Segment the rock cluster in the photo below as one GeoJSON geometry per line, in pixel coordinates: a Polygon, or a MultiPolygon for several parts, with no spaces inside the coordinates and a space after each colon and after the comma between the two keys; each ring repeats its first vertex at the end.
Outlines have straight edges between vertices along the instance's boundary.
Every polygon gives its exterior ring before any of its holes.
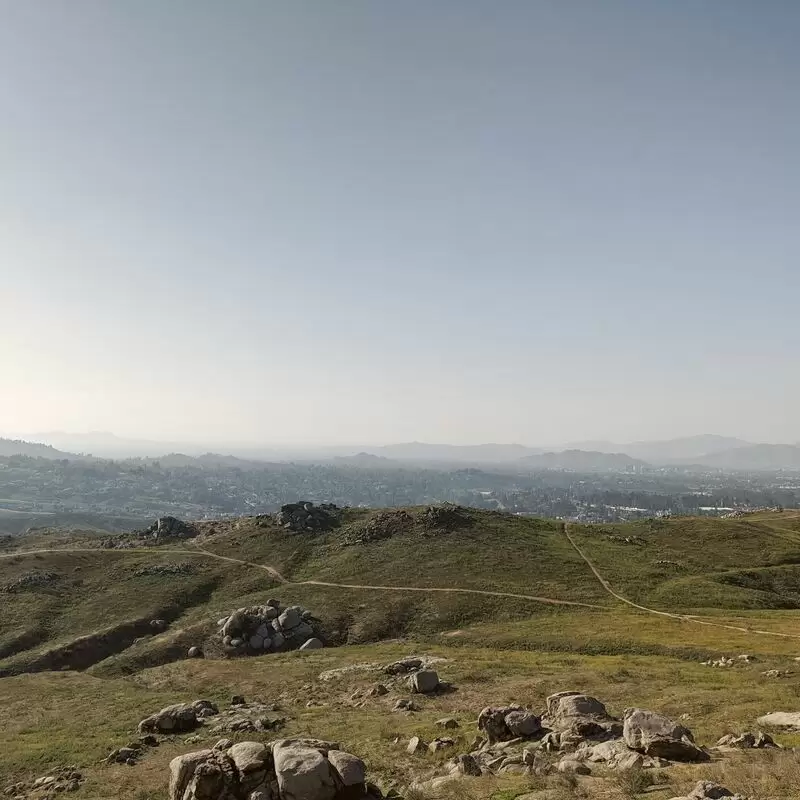
{"type": "Polygon", "coordinates": [[[542,731],[541,718],[517,705],[503,707],[486,707],[480,713],[477,724],[478,728],[486,737],[490,744],[512,740],[521,737],[532,737],[542,731]]]}
{"type": "Polygon", "coordinates": [[[176,704],[163,708],[158,712],[140,721],[138,728],[139,734],[180,733],[191,731],[203,724],[203,720],[219,713],[217,706],[208,700],[198,700],[191,703],[176,704]]]}
{"type": "Polygon", "coordinates": [[[143,540],[147,540],[148,545],[165,543],[175,539],[188,539],[196,537],[199,533],[198,529],[191,524],[171,516],[164,516],[154,521],[148,528],[131,533],[119,534],[101,541],[101,547],[115,549],[128,549],[138,547],[142,545],[143,540]]]}
{"type": "Polygon", "coordinates": [[[0,592],[14,593],[30,589],[34,589],[52,584],[60,578],[59,574],[54,572],[48,571],[36,570],[24,573],[11,582],[4,585],[0,586],[0,592]]]}
{"type": "Polygon", "coordinates": [[[435,529],[454,530],[470,526],[472,523],[468,510],[460,506],[452,504],[430,505],[424,511],[422,517],[423,524],[429,529],[435,529]]]}
{"type": "Polygon", "coordinates": [[[314,618],[311,612],[299,606],[284,607],[276,599],[269,599],[264,605],[240,608],[218,621],[219,635],[225,652],[232,655],[262,654],[266,652],[277,652],[296,649],[317,649],[323,646],[322,640],[315,636],[314,618]]]}
{"type": "Polygon", "coordinates": [[[39,777],[30,782],[18,782],[4,788],[3,795],[14,800],[25,800],[30,796],[51,796],[56,793],[70,792],[79,790],[85,779],[83,775],[76,766],[72,765],[57,768],[45,775],[39,777]]]}
{"type": "Polygon", "coordinates": [[[379,789],[366,781],[366,768],[361,759],[340,749],[337,743],[308,739],[286,739],[267,744],[256,742],[240,742],[225,749],[204,750],[177,757],[170,764],[169,800],[348,800],[356,798],[379,800],[382,796],[379,789]]]}
{"type": "MultiPolygon", "coordinates": [[[[552,770],[575,775],[591,774],[594,765],[602,764],[605,768],[621,770],[666,767],[671,761],[706,762],[711,756],[697,745],[688,729],[663,716],[647,710],[635,708],[626,709],[622,720],[611,717],[602,701],[585,694],[572,691],[556,693],[547,698],[545,711],[541,715],[517,705],[483,708],[476,723],[481,735],[471,746],[471,752],[457,756],[449,764],[450,775],[494,774],[513,773],[542,775],[552,770]]],[[[426,746],[424,742],[412,739],[408,752],[422,752],[426,746]]]]}
{"type": "Polygon", "coordinates": [[[133,574],[138,577],[151,576],[151,575],[168,577],[169,576],[193,574],[196,570],[195,565],[188,562],[177,562],[171,563],[148,565],[136,569],[133,574]]]}
{"type": "Polygon", "coordinates": [[[691,792],[687,795],[683,797],[672,798],[672,800],[723,800],[748,800],[744,796],[736,794],[716,783],[705,781],[699,781],[691,792]]]}
{"type": "Polygon", "coordinates": [[[718,740],[716,747],[722,749],[754,749],[779,748],[771,735],[759,731],[757,732],[747,732],[738,735],[734,734],[729,734],[718,740]]]}
{"type": "Polygon", "coordinates": [[[196,528],[190,524],[172,516],[165,516],[157,519],[148,528],[141,532],[141,536],[157,539],[168,538],[192,538],[197,536],[198,532],[196,528]]]}
{"type": "Polygon", "coordinates": [[[313,502],[301,501],[283,505],[276,516],[277,523],[286,529],[295,532],[327,532],[339,526],[341,510],[335,504],[321,504],[317,506],[313,502]]]}
{"type": "Polygon", "coordinates": [[[276,704],[268,704],[257,702],[248,702],[240,697],[236,697],[237,703],[232,701],[230,709],[220,712],[209,724],[210,731],[216,733],[269,732],[279,730],[285,723],[285,718],[277,714],[280,709],[276,704]]]}
{"type": "Polygon", "coordinates": [[[414,518],[409,512],[402,510],[379,511],[367,518],[363,523],[354,526],[341,538],[344,545],[359,545],[390,538],[410,531],[414,525],[414,518]]]}

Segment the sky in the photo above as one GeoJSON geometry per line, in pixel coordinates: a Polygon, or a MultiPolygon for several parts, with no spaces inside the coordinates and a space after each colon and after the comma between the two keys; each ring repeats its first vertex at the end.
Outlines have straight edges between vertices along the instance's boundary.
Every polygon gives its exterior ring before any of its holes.
{"type": "Polygon", "coordinates": [[[603,0],[403,0],[292,0],[170,0],[43,0],[35,3],[0,2],[0,434],[107,429],[123,436],[193,441],[319,444],[410,441],[547,443],[585,439],[654,439],[711,432],[761,441],[800,441],[800,257],[800,4],[775,0],[603,0]]]}

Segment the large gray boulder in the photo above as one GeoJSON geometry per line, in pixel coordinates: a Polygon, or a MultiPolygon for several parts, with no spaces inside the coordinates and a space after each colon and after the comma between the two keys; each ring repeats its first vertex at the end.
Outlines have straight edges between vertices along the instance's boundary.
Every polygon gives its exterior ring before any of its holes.
{"type": "Polygon", "coordinates": [[[542,729],[540,718],[536,715],[523,709],[511,711],[505,715],[504,720],[506,725],[513,737],[531,737],[539,733],[542,729]]]}
{"type": "Polygon", "coordinates": [[[515,705],[503,707],[486,707],[480,713],[477,724],[480,731],[485,734],[490,744],[505,741],[520,737],[530,738],[536,736],[542,732],[541,720],[538,716],[520,706],[515,705]]]}
{"type": "Polygon", "coordinates": [[[333,800],[336,794],[336,778],[330,763],[323,752],[300,742],[289,740],[276,742],[273,751],[274,763],[281,800],[333,800]]]}
{"type": "Polygon", "coordinates": [[[800,731],[800,712],[773,712],[758,718],[757,722],[760,726],[769,727],[791,731],[800,731]]]}
{"type": "Polygon", "coordinates": [[[348,787],[360,787],[364,789],[366,782],[366,768],[364,762],[359,758],[349,753],[338,750],[330,750],[327,756],[329,761],[339,778],[343,786],[348,787]]]}
{"type": "Polygon", "coordinates": [[[410,687],[413,692],[418,693],[430,693],[436,691],[440,684],[437,672],[433,670],[420,670],[412,675],[410,679],[410,687]]]}
{"type": "Polygon", "coordinates": [[[235,764],[231,758],[222,752],[214,750],[205,750],[176,757],[170,764],[169,800],[238,800],[239,788],[239,778],[235,764]]]}
{"type": "Polygon", "coordinates": [[[544,721],[547,727],[562,733],[567,732],[582,737],[594,737],[606,735],[621,735],[622,731],[619,722],[609,715],[604,704],[594,697],[577,692],[566,691],[550,695],[546,700],[547,709],[544,721]]]}
{"type": "Polygon", "coordinates": [[[691,731],[666,717],[650,711],[637,708],[630,708],[625,710],[624,719],[623,738],[628,747],[649,756],[664,758],[671,760],[696,762],[709,760],[709,755],[695,744],[691,731]]]}

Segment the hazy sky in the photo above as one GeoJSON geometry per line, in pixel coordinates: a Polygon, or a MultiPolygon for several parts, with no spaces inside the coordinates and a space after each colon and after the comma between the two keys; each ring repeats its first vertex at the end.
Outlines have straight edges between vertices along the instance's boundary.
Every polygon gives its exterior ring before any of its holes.
{"type": "Polygon", "coordinates": [[[624,440],[712,432],[765,440],[800,440],[800,3],[750,0],[436,0],[235,0],[91,0],[4,2],[0,13],[0,433],[102,429],[134,437],[267,442],[517,441],[531,444],[604,437],[624,440]]]}

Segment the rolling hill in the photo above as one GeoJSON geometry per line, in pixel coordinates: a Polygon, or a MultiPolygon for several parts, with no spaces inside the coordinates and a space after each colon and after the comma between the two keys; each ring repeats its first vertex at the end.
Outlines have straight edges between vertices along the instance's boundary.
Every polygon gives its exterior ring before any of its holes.
{"type": "MultiPolygon", "coordinates": [[[[102,763],[110,750],[132,741],[138,720],[167,704],[204,697],[226,709],[232,692],[272,704],[283,720],[280,733],[234,732],[234,741],[311,735],[338,742],[366,759],[370,777],[392,787],[442,773],[451,753],[410,755],[405,748],[414,734],[429,741],[441,735],[436,721],[449,715],[459,722],[451,737],[464,748],[483,706],[514,702],[541,709],[551,693],[575,688],[602,698],[615,715],[634,704],[688,720],[699,742],[713,743],[723,732],[751,727],[758,714],[793,705],[800,683],[793,677],[776,680],[760,673],[791,666],[800,643],[795,621],[800,602],[800,516],[794,512],[755,515],[741,519],[679,519],[588,527],[447,506],[385,510],[344,510],[339,526],[325,532],[293,532],[268,516],[199,522],[195,539],[158,541],[39,530],[0,543],[0,696],[8,724],[0,752],[3,779],[29,781],[58,765],[78,764],[85,779],[76,797],[148,800],[163,797],[172,757],[213,745],[221,734],[201,727],[190,739],[180,734],[165,736],[134,765],[102,763]],[[217,643],[217,619],[240,607],[264,602],[270,596],[311,609],[328,646],[324,650],[235,658],[225,657],[217,643]],[[417,713],[392,714],[392,706],[408,691],[382,674],[380,667],[412,652],[438,659],[436,669],[452,689],[416,700],[417,713]],[[745,652],[753,659],[726,670],[710,669],[702,661],[745,652]],[[186,659],[191,645],[203,646],[205,659],[186,659]],[[373,692],[378,679],[390,685],[384,698],[373,692]],[[161,619],[166,629],[152,630],[152,619],[161,619]]],[[[536,799],[582,797],[584,783],[510,774],[459,784],[457,794],[407,791],[407,797],[512,800],[537,787],[536,799]]],[[[724,762],[726,784],[756,787],[752,797],[790,800],[796,763],[791,752],[724,762]],[[753,784],[755,758],[764,780],[753,784]]],[[[674,796],[709,774],[709,766],[676,765],[658,773],[658,796],[674,796]]],[[[617,800],[643,797],[633,780],[596,771],[589,780],[596,796],[617,800]]],[[[789,746],[797,739],[789,733],[780,740],[789,746]]]]}
{"type": "Polygon", "coordinates": [[[0,438],[0,457],[7,457],[19,455],[35,458],[44,458],[52,460],[59,460],[63,459],[72,460],[78,460],[83,458],[73,453],[58,450],[49,445],[36,442],[32,442],[0,438]]]}

